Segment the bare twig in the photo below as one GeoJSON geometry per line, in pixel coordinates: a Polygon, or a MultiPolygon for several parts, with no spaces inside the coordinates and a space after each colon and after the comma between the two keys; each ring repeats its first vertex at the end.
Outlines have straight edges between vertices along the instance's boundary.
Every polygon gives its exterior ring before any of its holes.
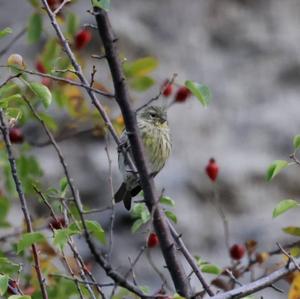
{"type": "MultiPolygon", "coordinates": [[[[33,229],[29,212],[26,199],[23,190],[17,171],[16,161],[12,151],[11,143],[9,137],[9,133],[4,119],[4,115],[2,109],[0,109],[0,128],[6,148],[10,165],[12,175],[19,198],[24,217],[26,222],[27,232],[32,233],[33,229]]],[[[35,265],[35,271],[36,271],[41,290],[43,299],[48,299],[48,296],[45,284],[45,281],[41,271],[40,262],[39,260],[37,248],[34,243],[32,246],[32,252],[35,265]]]]}
{"type": "MultiPolygon", "coordinates": [[[[84,282],[85,281],[86,281],[85,273],[87,272],[86,267],[81,256],[79,254],[71,237],[69,237],[67,243],[73,253],[74,258],[80,271],[80,275],[84,282]]],[[[51,205],[47,199],[39,189],[35,186],[33,186],[33,188],[43,201],[49,210],[52,217],[56,222],[56,223],[60,223],[60,222],[55,213],[51,205]]],[[[64,251],[62,249],[62,254],[64,262],[66,265],[69,272],[74,279],[75,275],[66,258],[64,254],[64,251]]],[[[80,287],[79,288],[78,282],[75,281],[78,291],[81,297],[83,298],[83,296],[80,287]]],[[[88,286],[87,287],[89,292],[94,299],[95,299],[95,295],[92,289],[88,286]]],[[[100,293],[103,299],[105,299],[105,297],[101,289],[102,288],[97,287],[98,292],[100,293]]],[[[88,273],[89,275],[92,280],[92,281],[97,282],[96,281],[89,271],[88,273]]]]}
{"type": "Polygon", "coordinates": [[[288,258],[287,267],[288,268],[289,268],[288,266],[290,263],[291,261],[299,272],[300,270],[300,268],[296,261],[294,257],[290,254],[281,246],[279,242],[276,242],[277,245],[283,254],[288,258]]]}
{"type": "Polygon", "coordinates": [[[14,44],[16,42],[26,33],[27,29],[28,28],[24,28],[7,44],[8,45],[4,47],[0,52],[0,59],[8,50],[9,52],[9,50],[14,44]]]}
{"type": "Polygon", "coordinates": [[[93,69],[91,73],[90,87],[93,87],[95,79],[95,76],[97,71],[95,65],[93,65],[93,69]]]}
{"type": "Polygon", "coordinates": [[[185,257],[188,262],[193,270],[195,274],[201,283],[206,292],[207,292],[209,296],[213,296],[214,294],[213,292],[205,280],[194,258],[188,250],[183,242],[181,237],[176,231],[172,224],[168,221],[170,229],[174,239],[178,245],[180,250],[185,257]]]}
{"type": "Polygon", "coordinates": [[[94,54],[90,56],[95,59],[101,60],[106,58],[106,55],[98,55],[94,54]]]}
{"type": "Polygon", "coordinates": [[[160,88],[159,92],[156,96],[152,98],[147,102],[138,108],[136,109],[136,113],[137,112],[143,109],[148,106],[153,102],[159,99],[167,85],[169,84],[173,84],[177,76],[177,75],[178,74],[174,73],[171,78],[171,79],[166,82],[166,84],[165,84],[160,88]]]}
{"type": "Polygon", "coordinates": [[[173,291],[171,287],[169,285],[167,280],[164,276],[162,272],[160,270],[156,265],[153,260],[151,256],[151,252],[148,248],[148,250],[146,250],[146,256],[149,263],[152,268],[157,275],[158,275],[162,282],[163,286],[166,286],[167,289],[171,291],[173,291]]]}
{"type": "Polygon", "coordinates": [[[221,206],[218,192],[216,188],[216,186],[213,187],[215,187],[213,193],[213,202],[212,202],[216,209],[223,223],[224,235],[225,240],[225,244],[228,254],[230,250],[230,243],[229,226],[228,221],[224,211],[221,206]]]}
{"type": "Polygon", "coordinates": [[[21,73],[17,73],[19,74],[9,76],[5,81],[0,84],[0,88],[1,88],[7,84],[10,80],[17,78],[21,76],[21,73]]]}
{"type": "Polygon", "coordinates": [[[113,250],[113,236],[114,238],[113,232],[114,228],[115,212],[115,206],[114,193],[112,175],[112,162],[109,151],[108,146],[108,140],[109,136],[107,134],[106,136],[106,142],[105,151],[107,156],[109,172],[109,177],[108,182],[110,187],[111,199],[111,209],[110,222],[110,226],[109,233],[110,231],[109,243],[108,258],[108,262],[111,263],[112,254],[113,250]]]}
{"type": "MultiPolygon", "coordinates": [[[[224,293],[215,295],[216,296],[211,297],[211,299],[227,299],[236,298],[234,299],[242,298],[246,296],[254,293],[265,288],[270,286],[274,283],[279,280],[287,274],[297,270],[297,267],[293,264],[291,264],[287,266],[289,267],[283,267],[264,277],[235,289],[228,291],[224,293]]],[[[300,258],[294,261],[298,264],[300,262],[300,258]]]]}
{"type": "Polygon", "coordinates": [[[110,206],[108,207],[107,207],[96,209],[87,210],[82,212],[84,214],[89,214],[100,213],[104,212],[108,210],[111,210],[112,207],[110,206]]]}
{"type": "Polygon", "coordinates": [[[76,281],[81,284],[88,285],[93,285],[103,287],[108,287],[113,286],[113,283],[99,283],[91,281],[85,281],[75,278],[65,275],[58,273],[49,273],[48,276],[53,277],[64,278],[62,279],[70,280],[76,282],[76,281]]]}
{"type": "Polygon", "coordinates": [[[53,14],[57,15],[63,8],[67,3],[71,2],[71,0],[64,0],[56,9],[53,13],[53,14]]]}
{"type": "MultiPolygon", "coordinates": [[[[55,81],[63,82],[64,83],[75,86],[81,87],[92,92],[96,93],[109,98],[113,98],[114,96],[115,95],[100,90],[92,87],[90,85],[87,81],[86,84],[81,82],[77,82],[73,80],[53,75],[31,70],[18,68],[14,66],[14,69],[20,72],[21,73],[26,73],[35,76],[43,77],[51,79],[55,81]]],[[[6,65],[0,65],[1,68],[7,68],[10,66],[6,65]]],[[[67,70],[68,72],[71,70],[67,70]]]]}

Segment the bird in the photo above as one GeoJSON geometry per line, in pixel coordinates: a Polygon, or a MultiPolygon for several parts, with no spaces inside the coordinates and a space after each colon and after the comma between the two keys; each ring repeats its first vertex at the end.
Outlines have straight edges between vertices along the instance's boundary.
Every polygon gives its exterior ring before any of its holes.
{"type": "MultiPolygon", "coordinates": [[[[154,177],[161,171],[170,155],[171,151],[171,143],[170,132],[167,117],[167,111],[165,107],[150,105],[137,113],[137,124],[142,141],[144,146],[147,164],[150,176],[154,177]]],[[[115,202],[119,202],[123,201],[124,205],[127,210],[131,210],[131,202],[133,197],[140,193],[142,189],[137,174],[132,171],[120,148],[118,149],[118,159],[119,169],[123,176],[123,182],[114,196],[115,202]]],[[[132,158],[132,153],[127,133],[125,129],[120,138],[120,143],[132,158]]]]}

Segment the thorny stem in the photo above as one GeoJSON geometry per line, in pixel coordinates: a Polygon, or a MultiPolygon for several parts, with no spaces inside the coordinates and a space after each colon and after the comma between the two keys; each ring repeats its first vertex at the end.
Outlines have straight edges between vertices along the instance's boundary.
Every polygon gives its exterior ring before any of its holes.
{"type": "Polygon", "coordinates": [[[191,288],[189,284],[185,279],[186,275],[182,266],[179,260],[165,216],[161,208],[156,204],[157,198],[153,180],[149,175],[147,167],[142,143],[139,134],[136,122],[135,114],[132,109],[129,95],[121,64],[115,43],[116,41],[107,13],[103,10],[94,6],[94,12],[97,23],[98,31],[103,43],[106,57],[110,70],[115,90],[115,98],[121,109],[129,139],[135,163],[137,168],[144,193],[147,206],[150,211],[154,210],[153,224],[159,239],[162,251],[169,271],[171,275],[176,289],[179,294],[185,297],[189,297],[191,288]]]}
{"type": "MultiPolygon", "coordinates": [[[[25,220],[28,233],[32,233],[33,229],[28,207],[27,203],[21,183],[17,171],[16,161],[12,151],[12,147],[10,142],[8,129],[5,122],[4,117],[3,111],[4,110],[0,109],[0,128],[6,148],[10,165],[12,175],[19,198],[21,206],[25,220]]],[[[32,246],[32,253],[35,265],[35,270],[37,274],[38,279],[43,298],[44,299],[48,299],[48,296],[45,284],[45,280],[42,274],[39,260],[37,247],[34,243],[32,246]]]]}

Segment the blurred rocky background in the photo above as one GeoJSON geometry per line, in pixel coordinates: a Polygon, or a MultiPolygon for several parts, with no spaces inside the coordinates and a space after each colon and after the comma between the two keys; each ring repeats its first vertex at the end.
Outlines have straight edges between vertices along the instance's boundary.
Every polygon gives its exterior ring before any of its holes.
{"type": "MultiPolygon", "coordinates": [[[[159,59],[160,65],[155,74],[158,84],[145,94],[133,94],[134,104],[138,106],[156,94],[162,82],[174,73],[178,74],[178,82],[182,83],[187,79],[204,83],[212,89],[213,98],[208,108],[204,109],[195,98],[185,103],[172,106],[168,113],[172,132],[173,148],[172,157],[156,180],[158,188],[164,187],[166,193],[176,201],[175,211],[178,217],[178,230],[192,252],[213,263],[223,266],[229,263],[225,245],[222,221],[211,201],[214,187],[218,190],[221,205],[225,212],[229,225],[231,243],[240,243],[250,239],[257,239],[259,251],[276,248],[275,241],[286,242],[293,240],[282,233],[281,226],[297,225],[295,210],[277,219],[272,220],[272,211],[277,202],[284,198],[298,198],[300,191],[298,167],[290,167],[270,183],[265,181],[265,173],[268,166],[274,159],[287,159],[292,150],[292,137],[300,132],[299,104],[300,78],[300,2],[296,0],[190,0],[186,1],[174,0],[157,1],[112,0],[111,18],[119,43],[121,53],[130,60],[150,55],[159,59]],[[203,170],[211,156],[216,159],[220,167],[218,182],[213,186],[203,170]]],[[[64,141],[61,145],[83,198],[92,207],[108,206],[110,195],[107,185],[108,165],[103,141],[88,136],[64,141]]],[[[130,235],[130,216],[120,204],[116,211],[115,265],[128,266],[127,256],[135,257],[143,241],[142,234],[130,235]]],[[[25,1],[13,0],[0,0],[0,27],[10,26],[17,32],[24,28],[27,19],[32,9],[25,1]]],[[[55,184],[63,174],[53,151],[50,147],[35,149],[45,172],[45,184],[55,184]]],[[[136,272],[141,283],[157,286],[160,277],[150,274],[146,257],[137,265],[136,272]]],[[[21,39],[10,51],[22,54],[27,61],[38,53],[39,47],[28,45],[25,39],[21,39]]],[[[89,1],[78,1],[74,7],[85,23],[94,23],[93,19],[87,12],[89,1]]],[[[113,179],[116,188],[121,179],[117,169],[116,147],[111,140],[110,150],[113,160],[113,179]]],[[[104,63],[98,70],[101,79],[109,86],[109,76],[104,63]]],[[[87,55],[98,52],[100,44],[95,33],[95,42],[88,48],[87,55]]],[[[95,216],[104,226],[108,226],[109,216],[109,212],[95,216]]],[[[260,293],[277,298],[286,298],[286,294],[281,295],[270,289],[260,293]]],[[[156,251],[153,258],[158,267],[163,264],[156,251]]],[[[29,139],[35,130],[31,128],[26,131],[29,139]]],[[[282,282],[279,286],[286,290],[289,286],[282,282]]],[[[3,57],[1,63],[5,62],[7,57],[3,57]]],[[[48,32],[52,30],[48,22],[48,32]]],[[[15,214],[10,218],[15,222],[15,214]]]]}

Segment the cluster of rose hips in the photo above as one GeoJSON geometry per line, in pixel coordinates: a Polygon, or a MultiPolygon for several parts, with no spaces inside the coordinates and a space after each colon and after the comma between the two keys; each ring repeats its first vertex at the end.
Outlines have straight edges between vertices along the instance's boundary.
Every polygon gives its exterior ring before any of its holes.
{"type": "MultiPolygon", "coordinates": [[[[190,90],[184,86],[180,86],[177,90],[174,96],[174,102],[181,103],[186,101],[191,95],[192,94],[190,90]]],[[[174,88],[174,84],[168,80],[166,80],[163,85],[162,88],[162,95],[165,97],[169,97],[173,92],[174,88]]]]}

